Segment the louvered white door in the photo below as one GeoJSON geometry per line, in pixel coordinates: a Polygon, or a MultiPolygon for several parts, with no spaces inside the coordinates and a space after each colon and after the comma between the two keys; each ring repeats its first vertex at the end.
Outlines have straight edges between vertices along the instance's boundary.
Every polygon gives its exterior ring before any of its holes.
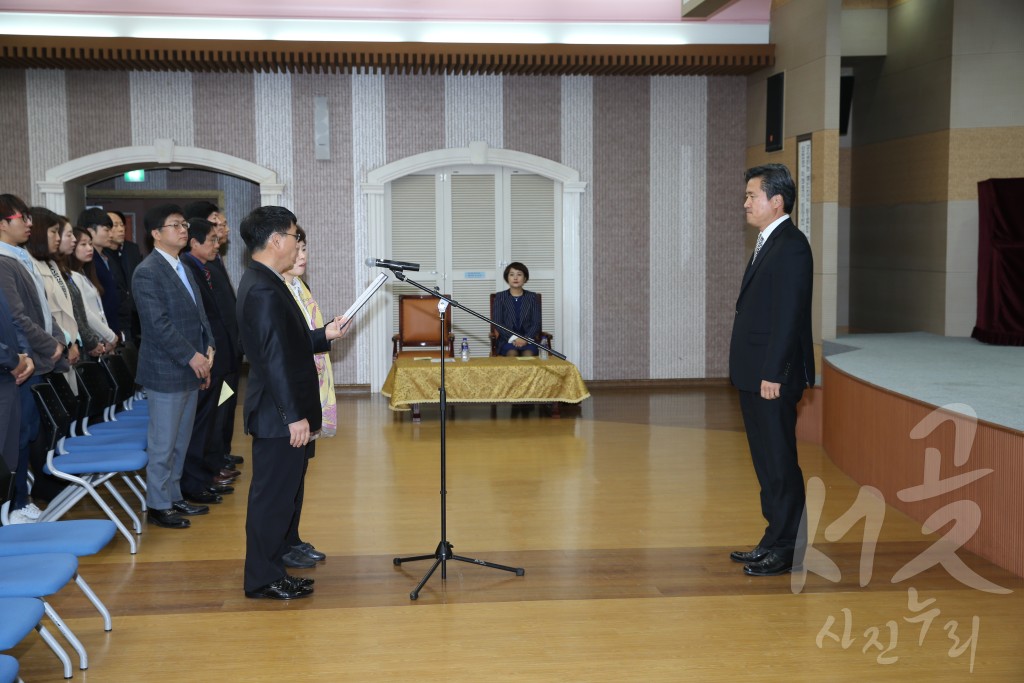
{"type": "MultiPolygon", "coordinates": [[[[543,329],[559,337],[560,288],[557,267],[561,260],[557,228],[561,222],[560,190],[555,182],[542,176],[493,167],[459,167],[428,175],[411,175],[392,181],[390,191],[392,252],[395,259],[421,263],[421,272],[408,275],[452,294],[456,301],[488,317],[491,293],[508,288],[502,277],[506,264],[519,260],[531,270],[527,289],[543,294],[543,329]]],[[[457,343],[466,336],[473,355],[488,355],[490,347],[489,325],[457,308],[451,316],[457,343]]],[[[397,295],[417,290],[399,282],[394,286],[393,329],[397,332],[397,295]]]]}

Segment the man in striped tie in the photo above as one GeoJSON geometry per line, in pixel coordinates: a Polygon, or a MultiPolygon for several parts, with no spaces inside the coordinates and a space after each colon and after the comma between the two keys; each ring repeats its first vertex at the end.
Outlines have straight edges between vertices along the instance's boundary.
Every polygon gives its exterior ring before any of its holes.
{"type": "Polygon", "coordinates": [[[730,349],[730,378],[740,393],[740,404],[754,467],[760,486],[761,512],[769,525],[753,550],[733,551],[729,558],[744,565],[744,573],[753,576],[772,576],[790,572],[794,564],[799,526],[805,503],[804,479],[797,459],[796,432],[797,405],[805,388],[816,383],[811,328],[811,306],[813,263],[809,242],[789,217],[797,192],[788,168],[780,164],[769,164],[747,170],[744,208],[748,224],[759,231],[758,240],[745,272],[739,292],[730,349]]]}

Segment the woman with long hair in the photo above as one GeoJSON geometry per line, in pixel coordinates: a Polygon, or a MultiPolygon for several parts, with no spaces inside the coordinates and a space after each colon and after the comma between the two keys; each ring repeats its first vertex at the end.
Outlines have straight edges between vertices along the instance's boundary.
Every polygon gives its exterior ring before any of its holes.
{"type": "MultiPolygon", "coordinates": [[[[68,350],[68,361],[72,366],[78,362],[80,355],[81,339],[78,324],[74,316],[73,304],[70,290],[56,263],[56,255],[59,249],[61,224],[59,216],[48,209],[40,207],[32,207],[30,211],[32,218],[30,237],[25,246],[31,257],[36,271],[43,282],[48,305],[55,321],[65,333],[68,350]]],[[[70,369],[65,374],[73,389],[77,389],[74,373],[70,369]]]]}
{"type": "Polygon", "coordinates": [[[93,357],[98,357],[106,351],[105,341],[89,324],[82,293],[79,285],[75,283],[70,268],[69,259],[76,247],[76,239],[73,232],[73,227],[67,217],[59,216],[60,228],[58,247],[54,260],[60,273],[68,287],[71,296],[74,316],[79,328],[83,351],[93,357]]]}
{"type": "Polygon", "coordinates": [[[103,352],[112,351],[119,339],[117,334],[111,329],[106,319],[102,303],[102,290],[93,265],[94,252],[90,231],[74,227],[73,234],[75,239],[74,248],[66,258],[72,280],[81,293],[87,321],[90,328],[95,331],[103,343],[103,352]]]}

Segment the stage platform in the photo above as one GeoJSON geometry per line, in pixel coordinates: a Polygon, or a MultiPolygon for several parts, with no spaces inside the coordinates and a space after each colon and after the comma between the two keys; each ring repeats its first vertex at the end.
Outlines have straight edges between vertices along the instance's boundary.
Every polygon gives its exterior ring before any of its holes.
{"type": "Polygon", "coordinates": [[[972,338],[943,337],[926,333],[906,333],[902,334],[865,334],[844,336],[823,344],[823,355],[829,364],[847,374],[879,387],[934,406],[958,403],[970,406],[980,420],[1024,432],[1024,347],[998,346],[987,345],[972,338]]]}
{"type": "Polygon", "coordinates": [[[807,415],[821,414],[821,443],[831,460],[858,483],[879,489],[887,502],[934,531],[947,533],[950,541],[1024,577],[1024,499],[1019,495],[1024,485],[1024,348],[985,345],[972,339],[942,337],[924,333],[847,335],[824,345],[820,395],[807,415]]]}

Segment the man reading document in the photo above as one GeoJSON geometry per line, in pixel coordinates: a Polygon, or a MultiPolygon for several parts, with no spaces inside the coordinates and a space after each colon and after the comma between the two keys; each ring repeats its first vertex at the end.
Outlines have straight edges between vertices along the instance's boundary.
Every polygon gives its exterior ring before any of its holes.
{"type": "Polygon", "coordinates": [[[347,333],[346,318],[337,317],[324,327],[310,330],[281,275],[293,267],[299,248],[295,214],[283,207],[268,206],[255,209],[241,222],[240,233],[253,258],[239,285],[236,308],[239,330],[250,365],[243,415],[246,432],[252,436],[252,480],[248,499],[244,588],[246,597],[286,600],[305,597],[313,592],[311,579],[288,576],[282,558],[287,552],[287,540],[311,437],[320,429],[322,416],[314,354],[329,350],[331,341],[347,333]]]}

